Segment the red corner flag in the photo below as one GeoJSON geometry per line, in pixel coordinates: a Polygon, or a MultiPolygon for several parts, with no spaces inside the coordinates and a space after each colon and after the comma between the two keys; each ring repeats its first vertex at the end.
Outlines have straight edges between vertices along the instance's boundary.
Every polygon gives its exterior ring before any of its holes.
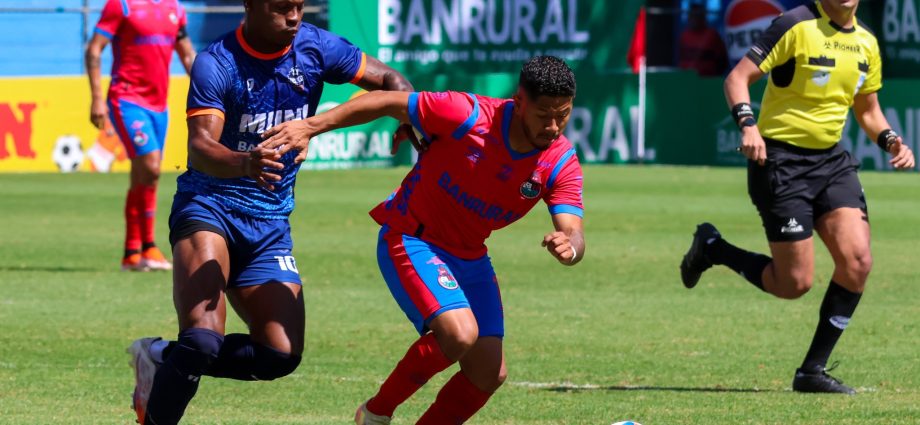
{"type": "Polygon", "coordinates": [[[639,73],[641,58],[644,58],[646,54],[646,10],[643,5],[640,9],[635,25],[634,30],[627,55],[627,61],[632,68],[634,73],[639,73]]]}

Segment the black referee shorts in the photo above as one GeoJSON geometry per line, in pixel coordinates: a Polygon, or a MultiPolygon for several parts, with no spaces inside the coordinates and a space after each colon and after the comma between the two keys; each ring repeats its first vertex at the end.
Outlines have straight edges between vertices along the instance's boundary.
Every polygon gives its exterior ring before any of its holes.
{"type": "Polygon", "coordinates": [[[846,149],[837,144],[831,148],[820,150],[801,148],[783,142],[765,138],[767,149],[767,160],[763,167],[752,161],[748,161],[748,191],[752,201],[759,211],[767,238],[771,242],[783,242],[804,240],[812,236],[815,221],[824,214],[835,209],[849,207],[862,209],[868,221],[867,206],[862,187],[857,175],[859,164],[846,149]]]}

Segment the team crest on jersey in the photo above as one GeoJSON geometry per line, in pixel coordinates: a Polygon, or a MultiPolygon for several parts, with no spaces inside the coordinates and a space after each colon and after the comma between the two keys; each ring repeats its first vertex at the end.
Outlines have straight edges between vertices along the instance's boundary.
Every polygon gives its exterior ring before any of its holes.
{"type": "Polygon", "coordinates": [[[302,90],[304,90],[304,76],[301,70],[295,65],[290,70],[287,77],[290,82],[297,87],[302,90]]]}
{"type": "Polygon", "coordinates": [[[246,81],[246,83],[247,91],[251,93],[255,86],[255,82],[253,78],[248,78],[246,81]]]}
{"type": "Polygon", "coordinates": [[[529,199],[533,199],[538,198],[542,190],[542,180],[539,171],[534,171],[531,176],[527,181],[523,182],[520,188],[520,192],[523,197],[529,199]]]}
{"type": "Polygon", "coordinates": [[[451,290],[458,288],[458,284],[456,280],[450,272],[445,265],[438,265],[438,276],[437,278],[439,285],[446,289],[451,290]]]}

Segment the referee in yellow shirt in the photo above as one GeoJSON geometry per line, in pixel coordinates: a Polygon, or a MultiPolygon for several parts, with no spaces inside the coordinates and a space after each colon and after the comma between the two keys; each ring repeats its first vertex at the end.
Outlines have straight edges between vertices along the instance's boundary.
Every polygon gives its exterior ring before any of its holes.
{"type": "Polygon", "coordinates": [[[813,229],[817,231],[834,260],[835,268],[819,312],[819,322],[811,345],[801,366],[796,370],[792,384],[794,391],[854,394],[854,390],[825,372],[830,354],[857,307],[872,265],[869,221],[865,197],[857,175],[858,162],[838,143],[851,106],[862,129],[891,157],[890,164],[897,169],[909,169],[915,165],[914,154],[890,128],[878,102],[877,92],[881,87],[881,62],[876,37],[854,16],[860,0],[821,0],[792,9],[775,20],[728,76],[723,87],[733,115],[743,134],[740,150],[748,159],[748,192],[762,219],[772,257],[739,249],[724,240],[712,223],[698,225],[691,247],[681,263],[681,276],[685,287],[693,288],[704,271],[715,264],[728,266],[758,288],[779,298],[796,299],[811,289],[814,267],[813,229]],[[761,104],[760,123],[756,122],[750,104],[749,86],[769,72],[769,81],[761,104]]]}

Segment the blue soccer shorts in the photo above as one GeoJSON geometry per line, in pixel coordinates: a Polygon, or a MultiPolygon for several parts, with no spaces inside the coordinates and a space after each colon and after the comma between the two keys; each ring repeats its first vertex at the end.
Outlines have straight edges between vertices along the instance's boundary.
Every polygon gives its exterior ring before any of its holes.
{"type": "Polygon", "coordinates": [[[239,287],[259,285],[271,282],[302,284],[292,252],[293,245],[290,233],[290,226],[287,219],[262,219],[253,217],[228,209],[201,195],[186,193],[176,193],[169,221],[171,246],[198,231],[209,231],[221,235],[226,241],[230,258],[230,268],[228,287],[239,287]]]}
{"type": "Polygon", "coordinates": [[[379,233],[377,257],[381,272],[394,298],[421,336],[429,331],[428,324],[441,313],[455,309],[470,308],[478,324],[480,337],[492,336],[502,338],[504,334],[504,321],[500,290],[490,259],[487,255],[473,260],[466,260],[453,256],[442,249],[423,240],[391,230],[385,225],[379,233]]]}
{"type": "Polygon", "coordinates": [[[119,99],[109,99],[108,102],[110,119],[121,141],[125,147],[130,159],[156,151],[162,151],[165,147],[165,143],[168,120],[168,111],[157,112],[133,103],[119,99]]]}

